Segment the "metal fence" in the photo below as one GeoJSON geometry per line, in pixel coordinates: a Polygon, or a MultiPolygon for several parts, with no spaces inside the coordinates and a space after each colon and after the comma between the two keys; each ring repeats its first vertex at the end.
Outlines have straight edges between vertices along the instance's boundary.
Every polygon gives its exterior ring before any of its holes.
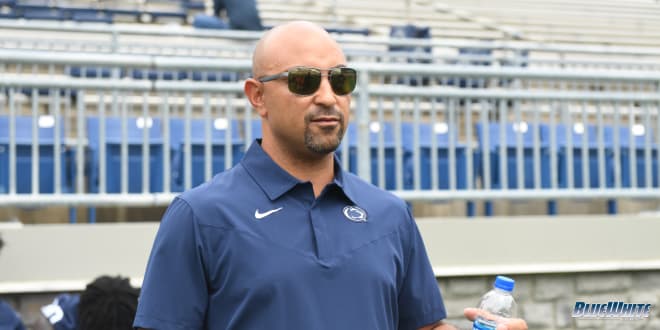
{"type": "MultiPolygon", "coordinates": [[[[633,71],[546,70],[509,67],[503,68],[354,62],[359,72],[359,86],[354,94],[352,123],[338,152],[344,167],[379,186],[392,191],[408,200],[545,200],[587,198],[657,198],[659,194],[660,73],[633,71]]],[[[136,79],[131,75],[118,75],[119,71],[148,69],[163,72],[190,72],[201,70],[242,75],[250,71],[250,61],[142,55],[31,52],[0,49],[0,95],[0,202],[0,206],[75,205],[149,206],[166,204],[178,193],[235,164],[251,141],[260,134],[258,118],[242,95],[242,81],[136,79]],[[66,67],[88,67],[115,72],[107,77],[79,78],[66,74],[66,67]],[[28,72],[8,69],[19,65],[31,68],[28,72]]]]}

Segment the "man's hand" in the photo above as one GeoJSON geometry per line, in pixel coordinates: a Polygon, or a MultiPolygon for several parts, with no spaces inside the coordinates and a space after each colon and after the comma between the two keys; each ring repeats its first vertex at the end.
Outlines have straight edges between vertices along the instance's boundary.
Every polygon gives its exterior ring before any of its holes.
{"type": "MultiPolygon", "coordinates": [[[[524,320],[516,318],[509,318],[495,317],[498,321],[497,330],[527,330],[528,328],[526,323],[524,320]]],[[[464,311],[464,316],[471,321],[474,321],[477,317],[481,315],[486,317],[491,316],[491,314],[483,310],[475,308],[465,308],[464,311]]]]}
{"type": "MultiPolygon", "coordinates": [[[[498,316],[494,316],[486,311],[480,309],[474,308],[464,308],[464,315],[468,320],[473,321],[480,315],[491,319],[496,319],[498,323],[496,330],[528,330],[527,324],[523,319],[513,318],[503,318],[498,316]]],[[[417,330],[453,330],[457,329],[453,325],[445,323],[441,321],[440,322],[422,327],[417,330]]]]}

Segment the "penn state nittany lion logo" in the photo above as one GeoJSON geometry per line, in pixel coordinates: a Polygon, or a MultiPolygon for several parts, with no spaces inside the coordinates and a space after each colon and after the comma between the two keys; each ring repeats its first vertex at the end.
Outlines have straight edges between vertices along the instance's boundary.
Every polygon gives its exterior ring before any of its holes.
{"type": "Polygon", "coordinates": [[[355,222],[366,222],[367,220],[367,215],[366,211],[365,211],[359,207],[355,206],[347,206],[343,208],[343,213],[348,220],[355,222]]]}

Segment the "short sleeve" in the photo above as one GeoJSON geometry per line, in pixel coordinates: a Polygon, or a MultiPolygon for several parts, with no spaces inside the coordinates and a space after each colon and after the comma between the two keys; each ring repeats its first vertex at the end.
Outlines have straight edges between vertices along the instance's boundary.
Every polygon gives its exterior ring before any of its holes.
{"type": "Polygon", "coordinates": [[[409,224],[403,227],[409,232],[403,234],[405,252],[407,256],[405,260],[405,272],[402,287],[400,291],[398,303],[399,307],[399,330],[417,329],[423,326],[434,323],[446,318],[446,312],[438,284],[432,270],[426,251],[425,247],[415,222],[409,210],[407,214],[409,224]]]}
{"type": "Polygon", "coordinates": [[[207,288],[203,256],[202,245],[194,213],[189,204],[180,198],[176,198],[171,204],[163,217],[152,248],[142,286],[134,326],[161,330],[178,329],[203,328],[207,305],[207,288]]]}

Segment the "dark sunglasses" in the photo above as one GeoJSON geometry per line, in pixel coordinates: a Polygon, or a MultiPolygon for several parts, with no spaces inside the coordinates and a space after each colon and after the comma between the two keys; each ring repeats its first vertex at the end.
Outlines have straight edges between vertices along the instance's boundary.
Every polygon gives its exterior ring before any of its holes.
{"type": "Polygon", "coordinates": [[[357,77],[356,69],[344,67],[339,67],[331,68],[326,70],[317,68],[307,67],[294,67],[284,72],[259,78],[258,81],[263,82],[271,81],[286,77],[287,78],[289,91],[295,94],[302,95],[310,95],[316,92],[320,87],[322,76],[327,75],[333,91],[337,95],[345,95],[350,93],[355,89],[357,77]],[[322,72],[327,71],[326,75],[322,72]]]}

